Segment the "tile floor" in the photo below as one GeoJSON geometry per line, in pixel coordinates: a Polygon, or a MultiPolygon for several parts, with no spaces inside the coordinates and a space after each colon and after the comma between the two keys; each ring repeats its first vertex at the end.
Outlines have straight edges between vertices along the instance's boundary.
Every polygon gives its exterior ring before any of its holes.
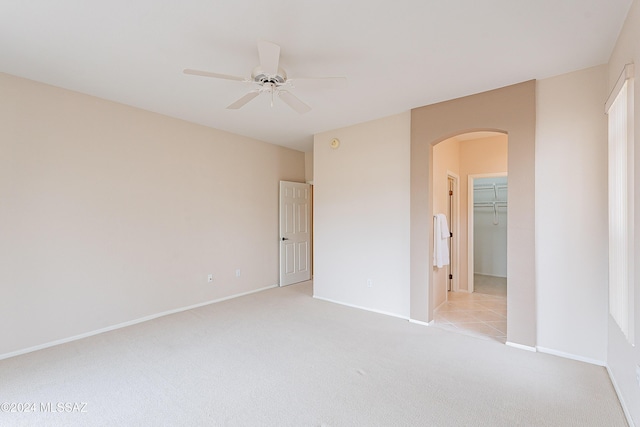
{"type": "Polygon", "coordinates": [[[506,279],[480,275],[475,275],[474,280],[475,293],[459,292],[448,292],[448,300],[437,309],[434,315],[434,325],[441,328],[485,339],[497,340],[502,343],[506,342],[507,323],[506,319],[507,313],[507,305],[506,298],[507,288],[506,279]]]}

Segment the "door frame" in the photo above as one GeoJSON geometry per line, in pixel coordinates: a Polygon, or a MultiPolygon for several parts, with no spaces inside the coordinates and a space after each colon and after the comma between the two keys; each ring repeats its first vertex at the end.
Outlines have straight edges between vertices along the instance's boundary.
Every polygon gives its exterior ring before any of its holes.
{"type": "Polygon", "coordinates": [[[469,174],[468,177],[468,191],[467,214],[468,223],[467,228],[468,233],[467,240],[467,247],[468,251],[467,258],[467,269],[468,275],[467,284],[469,293],[474,293],[474,273],[475,269],[474,264],[474,189],[474,183],[475,179],[497,177],[508,177],[508,172],[497,172],[495,173],[469,174]]]}
{"type": "Polygon", "coordinates": [[[450,240],[451,252],[451,261],[453,264],[453,269],[450,268],[453,279],[451,285],[451,291],[455,292],[459,292],[460,276],[460,211],[460,197],[459,193],[460,189],[460,179],[459,175],[451,171],[447,170],[447,180],[451,179],[453,182],[453,208],[451,214],[451,230],[453,230],[453,236],[450,240]]]}
{"type": "Polygon", "coordinates": [[[312,185],[305,182],[298,182],[282,180],[279,183],[279,235],[278,239],[279,249],[279,266],[278,270],[279,274],[278,282],[280,287],[302,282],[312,279],[311,267],[312,263],[312,231],[313,227],[312,222],[312,185]],[[284,229],[286,210],[284,204],[283,191],[287,185],[299,188],[303,188],[306,193],[306,214],[304,220],[306,224],[306,232],[301,233],[308,235],[306,240],[307,246],[305,263],[306,269],[297,271],[299,261],[294,261],[295,271],[292,275],[285,277],[284,264],[285,266],[285,248],[288,244],[284,242],[293,236],[293,242],[294,246],[293,253],[294,259],[300,255],[297,237],[299,233],[299,223],[301,214],[295,206],[291,214],[293,221],[293,232],[288,232],[284,229]],[[307,276],[303,278],[292,276],[297,274],[299,276],[307,276]]]}

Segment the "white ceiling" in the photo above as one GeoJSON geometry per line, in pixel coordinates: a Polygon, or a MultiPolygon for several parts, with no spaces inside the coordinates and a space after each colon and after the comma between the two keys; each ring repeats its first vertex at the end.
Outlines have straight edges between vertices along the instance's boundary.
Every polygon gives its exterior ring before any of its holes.
{"type": "Polygon", "coordinates": [[[106,0],[0,0],[0,71],[16,75],[304,151],[310,151],[313,134],[395,114],[417,107],[529,80],[549,77],[607,62],[632,0],[268,0],[106,0]],[[265,93],[237,111],[224,108],[250,90],[246,83],[183,75],[184,67],[248,77],[258,62],[256,42],[261,38],[281,45],[281,66],[292,76],[346,76],[349,83],[341,90],[299,86],[293,92],[314,109],[301,116],[279,101],[271,108],[265,93]]]}

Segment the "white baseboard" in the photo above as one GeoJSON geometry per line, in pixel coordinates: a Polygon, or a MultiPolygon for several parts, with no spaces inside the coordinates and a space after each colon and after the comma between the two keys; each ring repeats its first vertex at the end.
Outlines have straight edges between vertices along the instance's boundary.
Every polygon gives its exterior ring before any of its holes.
{"type": "Polygon", "coordinates": [[[606,366],[606,362],[581,356],[555,350],[538,346],[537,347],[537,351],[543,353],[557,356],[569,359],[583,362],[599,366],[606,366]]]}
{"type": "Polygon", "coordinates": [[[408,316],[404,316],[399,314],[373,309],[366,307],[351,304],[330,299],[322,297],[316,296],[314,294],[313,298],[349,307],[381,314],[406,320],[410,320],[408,316]]]}
{"type": "Polygon", "coordinates": [[[444,301],[435,308],[434,309],[433,311],[435,312],[436,311],[443,306],[449,301],[445,299],[445,301],[444,301]]]}
{"type": "Polygon", "coordinates": [[[427,322],[411,319],[409,319],[410,324],[411,323],[420,325],[425,326],[432,326],[434,322],[432,319],[432,321],[427,323],[427,322]]]}
{"type": "Polygon", "coordinates": [[[78,340],[114,330],[130,326],[165,316],[185,311],[220,302],[259,292],[277,287],[277,284],[254,290],[196,304],[190,306],[174,309],[133,320],[121,323],[96,330],[73,336],[49,342],[31,347],[0,355],[0,360],[9,358],[36,351],[62,344],[78,340]]]}
{"type": "Polygon", "coordinates": [[[502,278],[506,279],[508,277],[506,276],[498,275],[485,273],[475,272],[473,273],[479,275],[491,277],[502,278]]]}
{"type": "Polygon", "coordinates": [[[632,418],[627,406],[626,405],[621,392],[618,386],[614,376],[610,369],[608,365],[605,365],[608,375],[613,386],[624,413],[629,427],[635,427],[635,425],[632,418]]]}
{"type": "Polygon", "coordinates": [[[508,346],[523,350],[529,351],[532,352],[537,352],[536,347],[528,346],[511,342],[507,341],[505,344],[508,346]]]}

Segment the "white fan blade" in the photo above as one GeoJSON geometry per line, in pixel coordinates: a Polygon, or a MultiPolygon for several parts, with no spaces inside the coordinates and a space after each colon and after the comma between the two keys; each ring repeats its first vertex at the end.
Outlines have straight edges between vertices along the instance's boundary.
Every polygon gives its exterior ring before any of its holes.
{"type": "Polygon", "coordinates": [[[250,101],[252,100],[260,94],[260,91],[256,90],[257,91],[252,91],[246,94],[242,97],[227,107],[225,108],[229,109],[238,109],[242,107],[250,101]]]}
{"type": "Polygon", "coordinates": [[[345,87],[347,83],[347,79],[344,77],[296,77],[287,79],[287,82],[291,83],[293,87],[298,86],[310,86],[323,88],[330,89],[337,89],[345,87]]]}
{"type": "Polygon", "coordinates": [[[278,93],[279,97],[290,107],[297,112],[301,114],[308,113],[311,109],[311,107],[289,92],[281,89],[278,93]]]}
{"type": "Polygon", "coordinates": [[[260,66],[263,72],[267,75],[272,76],[277,74],[279,65],[280,50],[280,46],[270,42],[262,40],[258,40],[258,50],[259,54],[260,66]]]}
{"type": "Polygon", "coordinates": [[[191,69],[186,69],[182,72],[189,75],[195,75],[200,76],[217,78],[222,79],[238,81],[246,81],[247,79],[242,77],[223,74],[204,71],[195,70],[191,69]]]}

